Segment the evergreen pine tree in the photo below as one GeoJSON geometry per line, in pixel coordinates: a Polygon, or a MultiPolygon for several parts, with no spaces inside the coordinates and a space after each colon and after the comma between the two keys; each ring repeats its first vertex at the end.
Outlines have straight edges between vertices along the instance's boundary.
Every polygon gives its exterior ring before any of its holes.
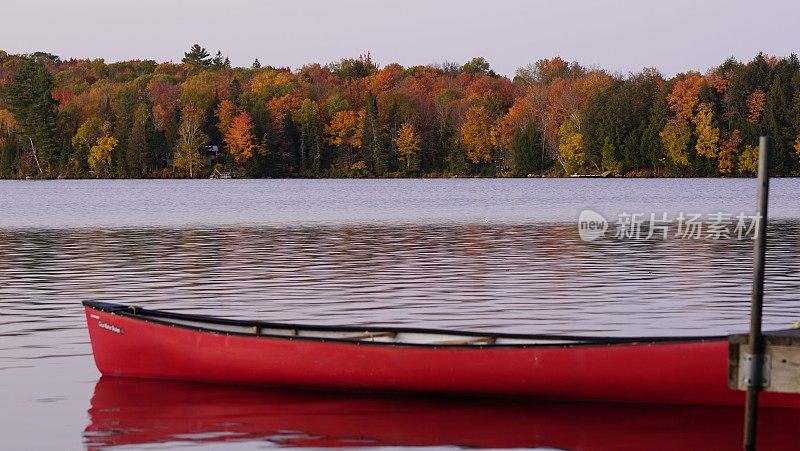
{"type": "Polygon", "coordinates": [[[543,166],[541,161],[541,152],[537,152],[541,145],[541,137],[532,122],[515,130],[512,136],[511,146],[513,151],[513,166],[511,169],[514,175],[523,177],[536,172],[543,166]]]}
{"type": "Polygon", "coordinates": [[[7,135],[0,133],[0,178],[11,178],[15,172],[15,165],[17,164],[16,157],[18,149],[17,146],[17,141],[14,135],[9,134],[7,135]]]}
{"type": "Polygon", "coordinates": [[[614,144],[610,137],[606,136],[601,150],[601,163],[604,170],[613,172],[615,174],[619,175],[623,165],[616,159],[614,144]]]}
{"type": "Polygon", "coordinates": [[[202,67],[211,67],[211,61],[209,57],[209,54],[206,49],[202,47],[198,44],[194,44],[190,49],[190,51],[185,53],[182,62],[186,64],[202,67]]]}
{"type": "Polygon", "coordinates": [[[766,95],[766,99],[762,122],[762,128],[766,134],[772,138],[772,168],[781,173],[787,173],[791,162],[794,141],[791,112],[779,77],[775,77],[766,95]]]}
{"type": "Polygon", "coordinates": [[[58,147],[56,138],[57,130],[57,104],[51,94],[53,83],[52,77],[43,64],[37,62],[32,59],[26,58],[21,61],[19,67],[5,91],[6,102],[21,126],[29,143],[37,166],[36,170],[43,175],[49,175],[51,171],[51,162],[56,155],[58,147]]]}
{"type": "Polygon", "coordinates": [[[242,94],[242,89],[240,81],[235,77],[234,77],[229,84],[229,97],[232,102],[237,103],[239,102],[239,98],[242,94]]]}
{"type": "Polygon", "coordinates": [[[367,95],[364,119],[364,132],[362,148],[367,158],[371,159],[372,165],[372,171],[374,176],[380,176],[385,175],[387,168],[387,154],[379,120],[377,100],[376,96],[370,91],[367,95]]]}
{"type": "Polygon", "coordinates": [[[147,176],[154,156],[150,150],[151,135],[154,131],[151,118],[150,110],[146,103],[141,103],[134,112],[132,126],[129,135],[126,157],[127,166],[131,177],[138,178],[147,176]]]}
{"type": "Polygon", "coordinates": [[[218,51],[215,56],[212,60],[211,62],[211,66],[215,69],[220,69],[224,67],[225,67],[225,59],[222,54],[221,51],[218,51]]]}

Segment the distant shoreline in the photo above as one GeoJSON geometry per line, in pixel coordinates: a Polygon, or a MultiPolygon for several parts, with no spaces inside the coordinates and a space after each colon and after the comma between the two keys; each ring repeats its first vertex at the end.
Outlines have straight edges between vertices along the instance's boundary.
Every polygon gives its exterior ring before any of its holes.
{"type": "Polygon", "coordinates": [[[746,176],[757,173],[759,136],[772,138],[772,171],[777,175],[800,177],[800,60],[794,55],[781,58],[760,53],[747,63],[730,59],[702,74],[693,70],[668,78],[651,68],[624,76],[555,57],[537,61],[519,69],[513,79],[497,74],[482,56],[461,64],[449,63],[405,67],[395,63],[380,67],[369,53],[324,65],[312,64],[296,69],[265,66],[233,67],[221,52],[214,57],[196,43],[179,63],[136,60],[108,64],[101,60],[68,60],[43,52],[16,56],[0,50],[0,178],[207,178],[213,174],[223,178],[272,178],[518,177],[544,173],[546,177],[611,173],[627,177],[746,176]]]}
{"type": "MultiPolygon", "coordinates": [[[[100,181],[165,180],[182,181],[215,180],[223,183],[227,180],[335,180],[339,181],[352,180],[445,180],[451,179],[466,180],[510,180],[541,179],[554,180],[558,179],[569,180],[591,180],[626,179],[631,180],[654,179],[663,179],[667,180],[676,179],[755,179],[755,176],[704,176],[700,175],[672,176],[616,176],[612,177],[592,176],[573,177],[569,176],[545,176],[511,177],[483,176],[477,175],[473,176],[440,176],[418,177],[318,177],[314,178],[304,177],[235,177],[223,180],[208,178],[183,178],[179,177],[169,178],[42,178],[35,177],[19,178],[0,178],[0,181],[76,181],[91,180],[100,181]]],[[[786,179],[796,179],[800,177],[795,175],[772,175],[771,178],[786,179]]]]}

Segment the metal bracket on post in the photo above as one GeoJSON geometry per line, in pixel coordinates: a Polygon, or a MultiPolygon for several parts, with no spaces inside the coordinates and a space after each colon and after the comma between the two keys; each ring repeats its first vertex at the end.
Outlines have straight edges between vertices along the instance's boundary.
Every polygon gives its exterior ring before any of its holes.
{"type": "Polygon", "coordinates": [[[761,389],[769,387],[770,383],[770,379],[771,359],[769,355],[763,354],[751,354],[743,353],[740,355],[739,368],[739,387],[755,387],[761,389]],[[753,381],[750,374],[754,374],[753,369],[754,366],[760,366],[760,381],[753,381]]]}

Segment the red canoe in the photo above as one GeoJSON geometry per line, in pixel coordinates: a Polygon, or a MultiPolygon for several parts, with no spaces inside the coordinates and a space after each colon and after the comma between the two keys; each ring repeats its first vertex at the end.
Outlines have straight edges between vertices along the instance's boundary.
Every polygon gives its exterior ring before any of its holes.
{"type": "MultiPolygon", "coordinates": [[[[103,375],[201,381],[235,384],[347,390],[426,392],[676,404],[743,405],[744,393],[727,388],[728,345],[726,337],[680,337],[612,338],[460,332],[425,329],[308,326],[222,319],[144,309],[137,307],[84,301],[96,366],[103,375]]],[[[800,408],[800,395],[763,393],[761,406],[800,408]]]]}

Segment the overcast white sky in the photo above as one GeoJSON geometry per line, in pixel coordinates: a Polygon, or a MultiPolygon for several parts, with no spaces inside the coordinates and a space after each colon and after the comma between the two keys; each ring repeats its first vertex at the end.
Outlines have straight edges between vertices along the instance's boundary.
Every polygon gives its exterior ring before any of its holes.
{"type": "Polygon", "coordinates": [[[782,56],[798,51],[800,44],[800,1],[686,0],[484,0],[295,0],[278,1],[262,0],[3,0],[0,6],[0,48],[12,53],[30,53],[37,50],[52,52],[64,58],[103,58],[108,62],[131,59],[180,60],[191,44],[198,42],[212,53],[222,50],[235,66],[249,66],[256,57],[265,65],[298,67],[313,62],[325,63],[371,51],[374,60],[382,66],[395,61],[405,66],[450,60],[461,63],[475,56],[485,56],[497,72],[512,76],[516,68],[542,58],[556,56],[623,73],[651,66],[669,75],[691,69],[703,71],[719,64],[729,56],[748,61],[759,51],[782,56]]]}

